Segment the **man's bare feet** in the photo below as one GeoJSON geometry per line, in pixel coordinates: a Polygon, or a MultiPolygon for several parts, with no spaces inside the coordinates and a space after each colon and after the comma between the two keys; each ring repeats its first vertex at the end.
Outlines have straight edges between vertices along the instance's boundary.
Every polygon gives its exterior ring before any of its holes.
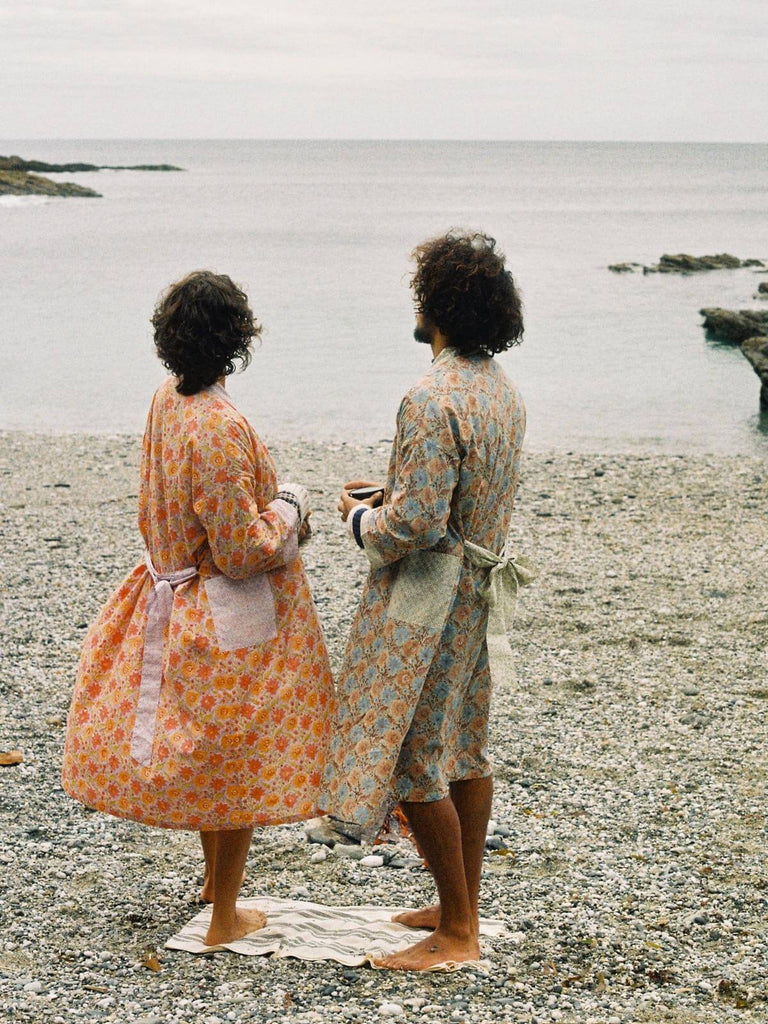
{"type": "Polygon", "coordinates": [[[205,945],[212,946],[233,942],[251,933],[262,929],[266,924],[266,915],[257,909],[236,909],[233,920],[222,925],[216,924],[212,921],[205,938],[205,945]]]}
{"type": "Polygon", "coordinates": [[[426,930],[434,930],[438,928],[440,923],[440,905],[436,904],[431,906],[417,910],[405,911],[392,916],[392,922],[400,923],[410,928],[426,930]]]}
{"type": "Polygon", "coordinates": [[[430,936],[402,951],[374,961],[374,967],[396,970],[423,971],[446,961],[462,962],[479,960],[480,955],[479,944],[476,936],[461,937],[443,933],[439,928],[430,936]]]}

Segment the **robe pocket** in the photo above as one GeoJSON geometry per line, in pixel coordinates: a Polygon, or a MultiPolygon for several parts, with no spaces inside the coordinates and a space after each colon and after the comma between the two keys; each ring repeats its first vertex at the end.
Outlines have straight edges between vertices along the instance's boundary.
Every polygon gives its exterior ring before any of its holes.
{"type": "Polygon", "coordinates": [[[456,592],[461,565],[461,559],[448,553],[426,550],[420,550],[409,553],[398,564],[398,570],[388,605],[388,614],[390,618],[414,625],[427,626],[441,631],[456,592]]]}
{"type": "Polygon", "coordinates": [[[256,646],[277,637],[277,629],[274,596],[266,573],[248,578],[235,580],[220,574],[206,580],[204,585],[213,620],[218,646],[222,651],[227,651],[256,646]]]}

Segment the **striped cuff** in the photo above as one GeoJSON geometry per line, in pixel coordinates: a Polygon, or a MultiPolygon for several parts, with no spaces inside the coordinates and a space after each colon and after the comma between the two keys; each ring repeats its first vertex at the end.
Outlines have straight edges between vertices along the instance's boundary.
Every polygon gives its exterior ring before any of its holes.
{"type": "Polygon", "coordinates": [[[347,520],[347,526],[349,531],[352,535],[358,547],[362,548],[364,547],[361,530],[361,522],[365,513],[370,510],[368,505],[362,504],[355,507],[349,514],[347,520]]]}

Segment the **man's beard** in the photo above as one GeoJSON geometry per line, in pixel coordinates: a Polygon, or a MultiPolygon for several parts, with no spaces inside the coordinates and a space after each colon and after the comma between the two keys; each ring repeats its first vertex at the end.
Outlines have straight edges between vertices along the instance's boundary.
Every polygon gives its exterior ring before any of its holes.
{"type": "Polygon", "coordinates": [[[433,335],[431,330],[425,327],[417,327],[414,328],[413,335],[414,339],[419,343],[428,344],[432,344],[433,340],[433,335]]]}

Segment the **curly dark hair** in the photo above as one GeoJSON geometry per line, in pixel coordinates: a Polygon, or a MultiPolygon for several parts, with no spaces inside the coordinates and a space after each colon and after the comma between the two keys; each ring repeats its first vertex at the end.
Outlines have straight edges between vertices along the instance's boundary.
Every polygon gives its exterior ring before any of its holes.
{"type": "Polygon", "coordinates": [[[463,354],[491,356],[521,342],[523,331],[522,302],[510,272],[505,269],[503,253],[496,251],[495,239],[479,232],[469,233],[449,231],[446,235],[420,244],[411,254],[417,265],[411,282],[417,310],[446,336],[450,345],[463,354]]]}
{"type": "Polygon", "coordinates": [[[178,378],[177,391],[184,395],[193,395],[235,371],[238,360],[244,369],[250,362],[250,347],[252,340],[260,335],[262,328],[255,320],[246,295],[228,276],[204,270],[193,272],[170,286],[158,302],[152,318],[156,350],[164,366],[178,378]]]}

